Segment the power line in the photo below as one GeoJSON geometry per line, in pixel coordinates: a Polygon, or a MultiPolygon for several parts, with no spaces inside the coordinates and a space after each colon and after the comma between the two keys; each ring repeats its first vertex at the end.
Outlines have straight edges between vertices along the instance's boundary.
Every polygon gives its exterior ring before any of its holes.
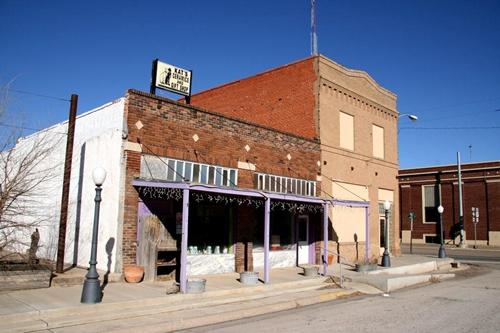
{"type": "Polygon", "coordinates": [[[478,100],[468,101],[460,103],[447,105],[431,107],[427,108],[418,109],[414,110],[414,112],[418,112],[425,111],[441,109],[453,108],[466,105],[478,104],[482,103],[491,102],[495,101],[500,100],[500,97],[495,97],[493,98],[478,100]]]}
{"type": "MultiPolygon", "coordinates": [[[[44,130],[46,129],[44,129],[34,128],[22,126],[10,124],[4,123],[0,123],[0,126],[4,127],[20,129],[24,130],[28,130],[38,132],[44,130]]],[[[67,133],[63,132],[61,132],[53,131],[53,133],[61,134],[63,135],[67,135],[67,133]]]]}
{"type": "Polygon", "coordinates": [[[68,99],[57,97],[46,95],[40,94],[22,90],[10,89],[7,90],[10,92],[14,92],[16,93],[30,95],[45,98],[57,100],[61,101],[70,102],[70,100],[68,99]]]}
{"type": "Polygon", "coordinates": [[[399,128],[402,130],[404,129],[411,130],[481,130],[485,130],[500,129],[500,126],[475,126],[467,127],[463,126],[465,127],[403,127],[399,128]]]}

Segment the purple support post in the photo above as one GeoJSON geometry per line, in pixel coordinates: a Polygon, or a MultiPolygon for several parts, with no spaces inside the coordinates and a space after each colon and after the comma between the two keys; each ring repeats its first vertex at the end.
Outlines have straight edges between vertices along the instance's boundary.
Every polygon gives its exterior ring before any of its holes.
{"type": "Polygon", "coordinates": [[[269,242],[270,234],[270,198],[266,197],[265,204],[264,230],[264,283],[268,284],[269,280],[269,250],[270,246],[269,242]]]}
{"type": "Polygon", "coordinates": [[[324,239],[323,254],[323,275],[325,276],[327,275],[328,263],[328,219],[329,207],[328,203],[324,203],[323,206],[323,235],[324,239]]]}
{"type": "Polygon", "coordinates": [[[369,220],[370,216],[369,211],[369,206],[366,206],[365,209],[365,237],[366,235],[365,244],[365,262],[368,262],[369,260],[370,237],[369,226],[369,220]]]}
{"type": "Polygon", "coordinates": [[[181,249],[180,258],[181,256],[180,271],[180,289],[181,293],[185,293],[187,285],[187,254],[188,232],[189,205],[189,189],[183,189],[183,194],[182,217],[182,228],[181,249]]]}

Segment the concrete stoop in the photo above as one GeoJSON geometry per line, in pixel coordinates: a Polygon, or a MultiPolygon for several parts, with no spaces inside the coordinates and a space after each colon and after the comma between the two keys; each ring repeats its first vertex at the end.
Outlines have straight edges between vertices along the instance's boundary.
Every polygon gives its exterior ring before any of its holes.
{"type": "MultiPolygon", "coordinates": [[[[78,332],[80,328],[87,327],[87,331],[103,331],[102,327],[116,328],[121,327],[130,327],[124,322],[131,321],[130,325],[137,321],[149,323],[148,318],[154,317],[161,321],[175,323],[175,330],[184,327],[187,314],[191,313],[188,327],[194,327],[202,320],[211,323],[226,321],[233,317],[237,319],[265,313],[331,300],[343,295],[352,294],[355,290],[336,289],[330,279],[319,277],[305,280],[271,285],[259,285],[238,289],[211,291],[200,294],[178,294],[161,297],[123,302],[95,304],[27,312],[0,316],[0,332],[32,332],[50,330],[55,332],[64,331],[78,332]],[[229,309],[243,306],[242,311],[234,311],[229,309]],[[216,309],[212,316],[205,317],[204,313],[211,312],[216,309]],[[270,311],[269,307],[275,310],[270,311]]],[[[161,332],[167,331],[166,327],[162,325],[161,332]]],[[[139,329],[143,332],[143,324],[139,329]]]]}
{"type": "Polygon", "coordinates": [[[452,266],[454,259],[449,258],[445,258],[417,264],[398,267],[385,268],[356,276],[350,277],[353,281],[370,285],[384,292],[390,292],[404,288],[428,283],[437,282],[455,277],[452,266]]]}

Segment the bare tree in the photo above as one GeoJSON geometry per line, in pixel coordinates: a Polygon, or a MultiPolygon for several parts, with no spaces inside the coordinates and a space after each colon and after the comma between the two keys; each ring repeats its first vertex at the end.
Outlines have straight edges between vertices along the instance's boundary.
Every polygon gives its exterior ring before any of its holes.
{"type": "Polygon", "coordinates": [[[47,198],[55,194],[48,189],[59,188],[55,182],[57,168],[56,163],[50,163],[56,160],[53,155],[56,146],[60,144],[63,135],[49,128],[23,137],[22,124],[19,120],[16,124],[11,121],[5,123],[7,107],[6,89],[3,89],[0,101],[0,126],[2,126],[2,133],[0,137],[0,254],[13,253],[23,254],[30,243],[30,235],[37,227],[53,223],[53,209],[50,209],[47,198]]]}

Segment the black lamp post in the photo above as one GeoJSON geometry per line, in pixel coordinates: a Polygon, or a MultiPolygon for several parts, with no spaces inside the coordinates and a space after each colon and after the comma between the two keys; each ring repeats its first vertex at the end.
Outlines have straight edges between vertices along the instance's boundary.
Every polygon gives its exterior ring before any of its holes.
{"type": "Polygon", "coordinates": [[[96,186],[94,221],[93,226],[90,261],[89,262],[90,266],[84,282],[81,299],[81,303],[87,303],[92,304],[101,302],[102,294],[100,284],[99,275],[96,269],[97,246],[99,223],[99,210],[101,199],[101,193],[102,189],[101,187],[106,177],[106,170],[100,167],[93,170],[93,180],[96,186]]]}
{"type": "Polygon", "coordinates": [[[446,258],[446,255],[444,245],[444,237],[443,222],[442,215],[444,211],[444,209],[442,205],[439,205],[437,209],[439,214],[440,224],[440,245],[438,255],[439,258],[446,258]]]}
{"type": "Polygon", "coordinates": [[[387,200],[386,200],[383,205],[384,206],[385,216],[385,225],[384,248],[384,252],[382,258],[382,267],[391,267],[389,253],[388,249],[389,227],[389,223],[388,214],[391,207],[391,203],[387,200]]]}

